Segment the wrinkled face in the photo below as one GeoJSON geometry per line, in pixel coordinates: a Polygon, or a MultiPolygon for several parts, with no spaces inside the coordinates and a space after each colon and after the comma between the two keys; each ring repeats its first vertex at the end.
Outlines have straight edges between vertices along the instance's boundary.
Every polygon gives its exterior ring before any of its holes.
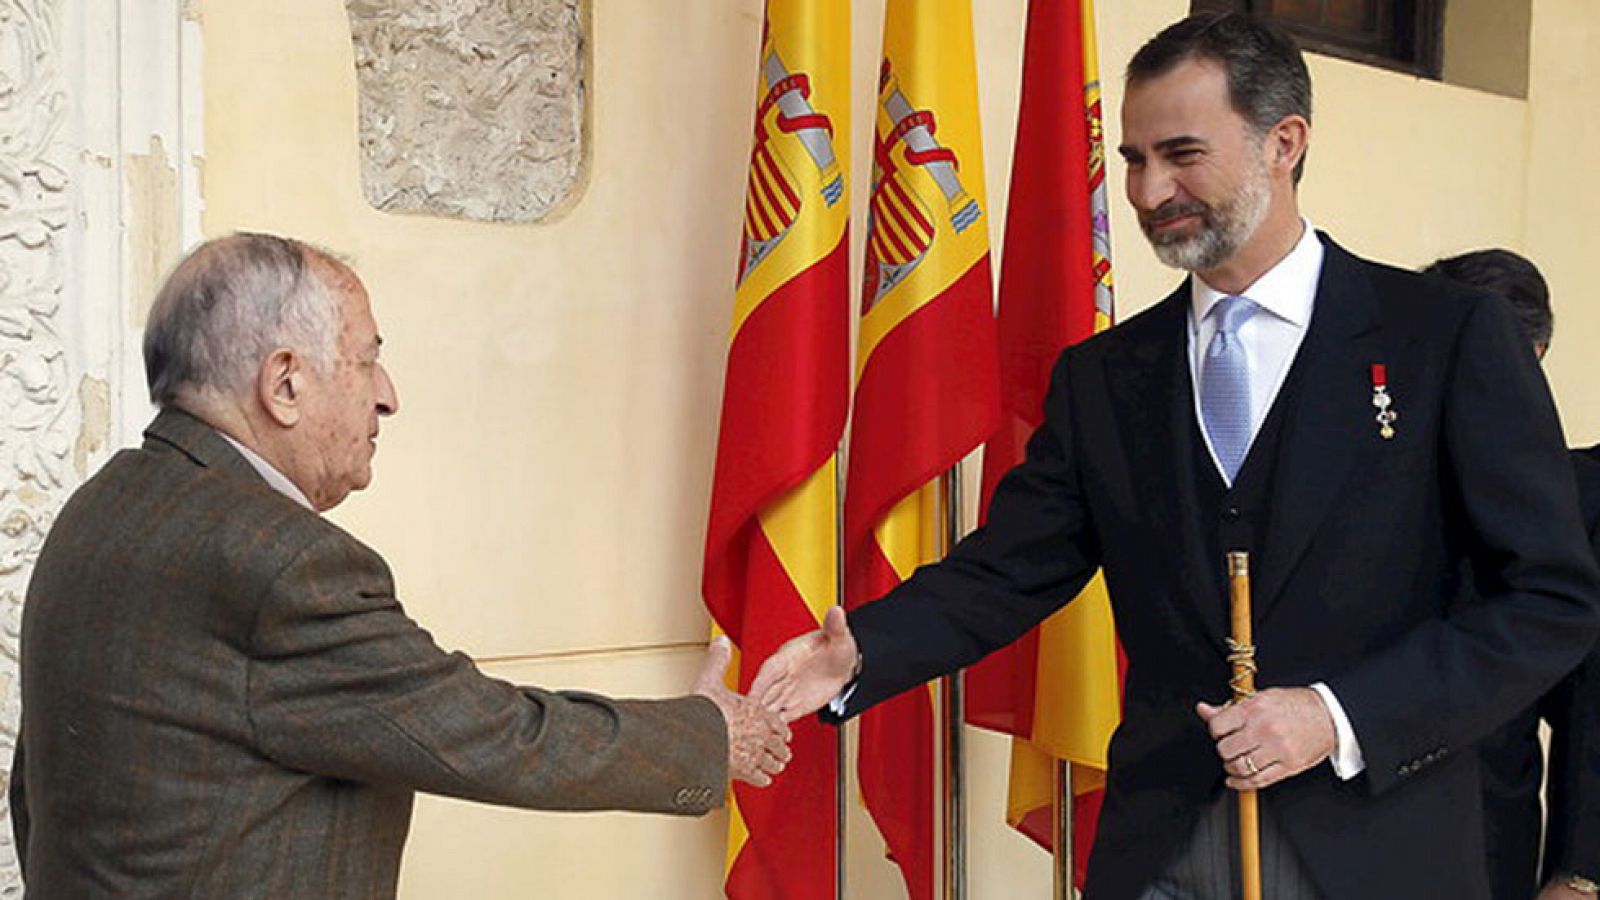
{"type": "Polygon", "coordinates": [[[1230,104],[1224,68],[1218,62],[1188,60],[1164,74],[1129,85],[1123,108],[1124,142],[1119,149],[1127,164],[1127,192],[1142,228],[1161,262],[1183,270],[1203,272],[1224,264],[1252,239],[1269,214],[1273,199],[1270,173],[1265,161],[1264,140],[1230,104]]]}
{"type": "Polygon", "coordinates": [[[332,371],[325,376],[313,370],[306,370],[302,402],[304,412],[302,442],[306,471],[300,485],[318,511],[334,507],[353,491],[363,489],[370,483],[380,417],[391,415],[399,408],[394,387],[378,358],[381,342],[365,289],[354,275],[341,268],[327,277],[341,296],[341,327],[332,371]]]}

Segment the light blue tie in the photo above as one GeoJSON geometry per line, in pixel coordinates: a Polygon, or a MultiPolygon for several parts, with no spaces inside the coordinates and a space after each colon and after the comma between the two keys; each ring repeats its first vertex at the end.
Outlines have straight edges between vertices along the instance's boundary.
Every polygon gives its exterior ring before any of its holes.
{"type": "Polygon", "coordinates": [[[1200,400],[1205,429],[1217,458],[1231,485],[1236,477],[1251,442],[1250,374],[1245,350],[1237,332],[1261,307],[1244,297],[1228,296],[1217,302],[1209,315],[1216,321],[1216,331],[1205,352],[1202,370],[1200,400]]]}

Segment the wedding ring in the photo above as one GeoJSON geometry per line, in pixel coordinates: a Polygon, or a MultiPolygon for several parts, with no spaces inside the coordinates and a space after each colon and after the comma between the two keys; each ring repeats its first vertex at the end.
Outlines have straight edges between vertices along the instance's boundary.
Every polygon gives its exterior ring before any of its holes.
{"type": "Polygon", "coordinates": [[[1244,762],[1250,776],[1256,776],[1260,771],[1249,753],[1244,756],[1244,762]]]}

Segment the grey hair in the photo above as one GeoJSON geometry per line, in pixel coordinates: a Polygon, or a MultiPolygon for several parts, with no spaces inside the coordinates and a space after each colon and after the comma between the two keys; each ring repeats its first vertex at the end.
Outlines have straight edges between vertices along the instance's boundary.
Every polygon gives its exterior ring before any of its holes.
{"type": "Polygon", "coordinates": [[[324,278],[328,267],[314,265],[317,260],[341,269],[344,265],[329,252],[293,239],[258,233],[236,233],[200,244],[177,265],[158,293],[147,319],[143,348],[150,400],[165,409],[188,395],[238,396],[250,389],[263,359],[276,348],[287,347],[303,355],[318,374],[329,375],[334,365],[341,322],[340,292],[324,278]]]}

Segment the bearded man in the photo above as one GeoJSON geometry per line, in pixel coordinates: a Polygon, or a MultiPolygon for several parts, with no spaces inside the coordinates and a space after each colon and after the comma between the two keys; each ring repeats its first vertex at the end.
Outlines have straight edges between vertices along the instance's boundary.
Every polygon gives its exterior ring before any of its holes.
{"type": "Polygon", "coordinates": [[[1238,897],[1236,789],[1261,791],[1264,896],[1282,898],[1488,898],[1476,742],[1527,705],[1583,656],[1600,625],[1600,577],[1582,528],[1555,411],[1538,366],[1497,298],[1357,258],[1311,227],[1298,210],[1297,187],[1311,133],[1311,79],[1299,51],[1283,33],[1238,14],[1200,14],[1173,25],[1147,43],[1128,64],[1120,151],[1127,163],[1127,196],[1160,260],[1191,274],[1163,303],[1063,353],[1027,457],[999,486],[985,526],[888,595],[789,643],[767,660],[751,692],[792,718],[827,705],[826,719],[841,719],[1008,644],[1075,596],[1099,567],[1105,573],[1127,662],[1123,722],[1111,742],[1107,793],[1089,865],[1086,897],[1098,900],[1238,897]],[[1228,707],[1228,626],[1224,552],[1250,552],[1260,694],[1228,707]],[[1460,580],[1470,564],[1483,600],[1461,603],[1460,580]]]}

